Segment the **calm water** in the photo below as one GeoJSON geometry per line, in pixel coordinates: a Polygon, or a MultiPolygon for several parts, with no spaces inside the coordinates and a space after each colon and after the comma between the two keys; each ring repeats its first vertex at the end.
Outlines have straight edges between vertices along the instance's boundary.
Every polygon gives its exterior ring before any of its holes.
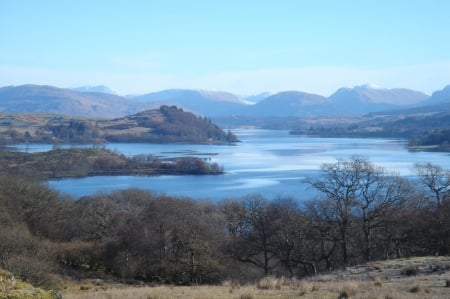
{"type": "MultiPolygon", "coordinates": [[[[202,157],[224,166],[226,174],[218,176],[160,176],[156,177],[108,176],[55,180],[49,182],[50,187],[76,197],[115,190],[136,187],[170,195],[183,196],[199,199],[208,199],[217,200],[227,198],[239,198],[249,194],[260,193],[269,198],[281,196],[289,196],[302,200],[310,198],[315,194],[302,181],[307,177],[317,175],[321,164],[327,162],[335,162],[337,158],[347,158],[353,155],[362,155],[367,157],[374,163],[405,176],[414,175],[413,165],[417,162],[432,162],[448,169],[450,165],[449,155],[444,153],[409,152],[405,147],[405,141],[381,139],[321,138],[290,136],[287,131],[257,130],[234,130],[242,142],[234,146],[150,144],[108,144],[106,147],[127,155],[150,154],[165,157],[187,155],[202,157]]],[[[50,145],[29,145],[27,151],[43,151],[51,149],[50,145]]],[[[25,150],[23,144],[20,149],[25,150]]]]}

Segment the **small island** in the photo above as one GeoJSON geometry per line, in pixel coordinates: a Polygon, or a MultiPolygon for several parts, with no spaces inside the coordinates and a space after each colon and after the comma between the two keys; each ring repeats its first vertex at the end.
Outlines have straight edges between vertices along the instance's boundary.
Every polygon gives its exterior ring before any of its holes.
{"type": "Polygon", "coordinates": [[[11,175],[24,175],[46,179],[93,176],[108,175],[214,175],[223,174],[223,168],[216,163],[210,163],[203,159],[194,157],[182,157],[162,159],[151,155],[140,155],[128,157],[103,148],[70,148],[68,149],[55,149],[47,152],[31,153],[4,151],[0,151],[0,174],[11,175]]]}

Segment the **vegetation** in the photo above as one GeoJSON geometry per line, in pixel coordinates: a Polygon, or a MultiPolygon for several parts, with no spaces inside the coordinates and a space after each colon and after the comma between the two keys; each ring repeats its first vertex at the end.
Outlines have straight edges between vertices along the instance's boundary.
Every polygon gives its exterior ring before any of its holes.
{"type": "Polygon", "coordinates": [[[193,157],[182,157],[170,159],[160,159],[152,155],[138,155],[130,158],[102,148],[70,148],[68,149],[56,149],[46,152],[28,153],[4,151],[0,151],[0,173],[7,174],[18,174],[36,176],[43,178],[79,177],[99,175],[131,175],[192,174],[196,175],[205,174],[222,174],[224,169],[215,163],[209,163],[202,159],[193,157]]]}
{"type": "MultiPolygon", "coordinates": [[[[433,164],[419,164],[416,169],[420,179],[412,184],[389,173],[362,157],[354,157],[322,166],[322,176],[307,181],[323,195],[302,205],[293,199],[283,198],[269,200],[259,195],[213,203],[159,195],[135,189],[83,197],[76,200],[58,194],[39,182],[26,177],[9,174],[0,177],[0,267],[12,273],[17,277],[43,287],[59,287],[58,274],[75,279],[98,279],[116,282],[182,285],[215,284],[232,281],[239,285],[272,276],[277,277],[302,278],[371,261],[416,256],[448,254],[450,241],[450,205],[449,188],[439,188],[444,183],[448,184],[448,172],[433,164]]],[[[397,271],[402,275],[412,279],[424,271],[418,265],[405,265],[397,271]]],[[[283,283],[273,283],[269,280],[261,280],[257,285],[257,292],[275,288],[285,289],[283,283]]],[[[450,266],[433,264],[428,267],[432,273],[448,273],[450,266]]],[[[258,296],[252,291],[241,295],[258,296]]],[[[425,286],[416,293],[424,294],[425,286]]],[[[348,292],[341,289],[332,292],[348,292]]]]}
{"type": "Polygon", "coordinates": [[[447,298],[449,290],[446,286],[446,278],[450,261],[449,257],[426,257],[420,258],[400,259],[369,263],[312,277],[302,279],[268,276],[249,284],[241,284],[237,282],[225,281],[221,285],[193,286],[118,286],[102,280],[83,280],[78,283],[68,282],[66,288],[63,292],[65,298],[69,299],[88,298],[144,298],[185,298],[208,299],[212,298],[221,299],[251,298],[256,299],[287,298],[305,298],[309,299],[324,298],[357,298],[361,299],[374,298],[380,299],[393,298],[397,299],[418,298],[442,299],[447,298]],[[402,274],[402,269],[406,267],[413,267],[419,270],[415,276],[409,276],[402,274]]]}
{"type": "Polygon", "coordinates": [[[326,137],[364,137],[387,138],[401,138],[409,140],[409,145],[412,149],[419,150],[449,151],[450,135],[450,130],[446,129],[450,126],[450,115],[447,111],[442,113],[423,114],[409,116],[395,115],[371,115],[353,119],[349,118],[345,120],[338,121],[334,119],[324,119],[305,121],[299,122],[295,129],[291,131],[292,134],[317,136],[326,137]]]}
{"type": "Polygon", "coordinates": [[[15,279],[14,275],[7,271],[0,269],[0,298],[22,299],[30,298],[51,299],[55,299],[62,298],[62,296],[59,292],[51,291],[46,291],[42,289],[34,287],[31,285],[15,279]]]}
{"type": "Polygon", "coordinates": [[[59,115],[35,114],[1,115],[0,120],[0,144],[31,143],[47,143],[51,144],[68,143],[138,142],[168,142],[211,143],[232,143],[238,141],[235,135],[230,132],[225,132],[207,118],[194,115],[174,106],[162,106],[158,109],[146,111],[126,117],[110,120],[102,120],[68,117],[59,115]]]}

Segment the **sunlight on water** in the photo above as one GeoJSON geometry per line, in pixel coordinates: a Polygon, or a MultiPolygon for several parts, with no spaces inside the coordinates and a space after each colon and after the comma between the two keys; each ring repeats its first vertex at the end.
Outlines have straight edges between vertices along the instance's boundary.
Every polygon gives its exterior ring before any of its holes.
{"type": "MultiPolygon", "coordinates": [[[[418,162],[429,162],[440,165],[444,168],[450,169],[450,161],[448,153],[410,152],[405,147],[406,141],[383,139],[319,138],[302,137],[289,135],[287,131],[255,130],[237,130],[236,133],[242,142],[232,146],[221,145],[157,144],[107,144],[106,147],[128,155],[133,155],[142,153],[165,157],[185,155],[202,157],[223,166],[226,174],[219,176],[183,176],[133,177],[129,176],[113,177],[93,177],[78,179],[69,179],[50,181],[48,186],[76,197],[126,188],[141,188],[170,195],[215,200],[226,198],[239,198],[250,194],[259,193],[269,198],[280,196],[288,196],[303,200],[307,197],[313,197],[314,193],[303,180],[308,177],[318,176],[322,163],[334,163],[339,159],[359,155],[369,158],[371,162],[386,169],[404,176],[414,175],[414,164],[418,162]]],[[[40,151],[52,149],[50,145],[32,145],[26,148],[30,151],[40,151]]],[[[19,146],[19,150],[25,150],[25,146],[19,146]]]]}

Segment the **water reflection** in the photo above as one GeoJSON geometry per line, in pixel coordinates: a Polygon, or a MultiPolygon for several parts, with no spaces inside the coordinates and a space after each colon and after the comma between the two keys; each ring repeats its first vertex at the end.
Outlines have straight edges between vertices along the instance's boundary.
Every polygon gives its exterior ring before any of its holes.
{"type": "MultiPolygon", "coordinates": [[[[362,155],[367,157],[374,163],[405,176],[413,175],[414,162],[429,162],[440,165],[444,168],[450,169],[450,160],[446,153],[409,152],[405,147],[405,141],[385,139],[320,138],[292,136],[286,131],[258,130],[235,130],[241,142],[234,146],[200,145],[178,144],[174,145],[164,144],[105,144],[108,148],[130,156],[140,154],[152,154],[156,156],[169,157],[184,155],[203,157],[224,166],[226,174],[221,176],[178,176],[138,177],[123,176],[117,177],[92,177],[80,179],[67,179],[48,182],[49,186],[62,192],[70,194],[76,197],[119,189],[135,187],[172,195],[214,200],[241,197],[253,193],[260,193],[270,198],[281,196],[289,196],[301,200],[314,195],[302,181],[305,177],[317,175],[322,163],[333,163],[339,158],[347,158],[353,155],[362,155]]],[[[27,151],[43,151],[51,149],[52,145],[28,145],[27,151]]],[[[25,150],[25,145],[19,145],[18,150],[25,150]]]]}

